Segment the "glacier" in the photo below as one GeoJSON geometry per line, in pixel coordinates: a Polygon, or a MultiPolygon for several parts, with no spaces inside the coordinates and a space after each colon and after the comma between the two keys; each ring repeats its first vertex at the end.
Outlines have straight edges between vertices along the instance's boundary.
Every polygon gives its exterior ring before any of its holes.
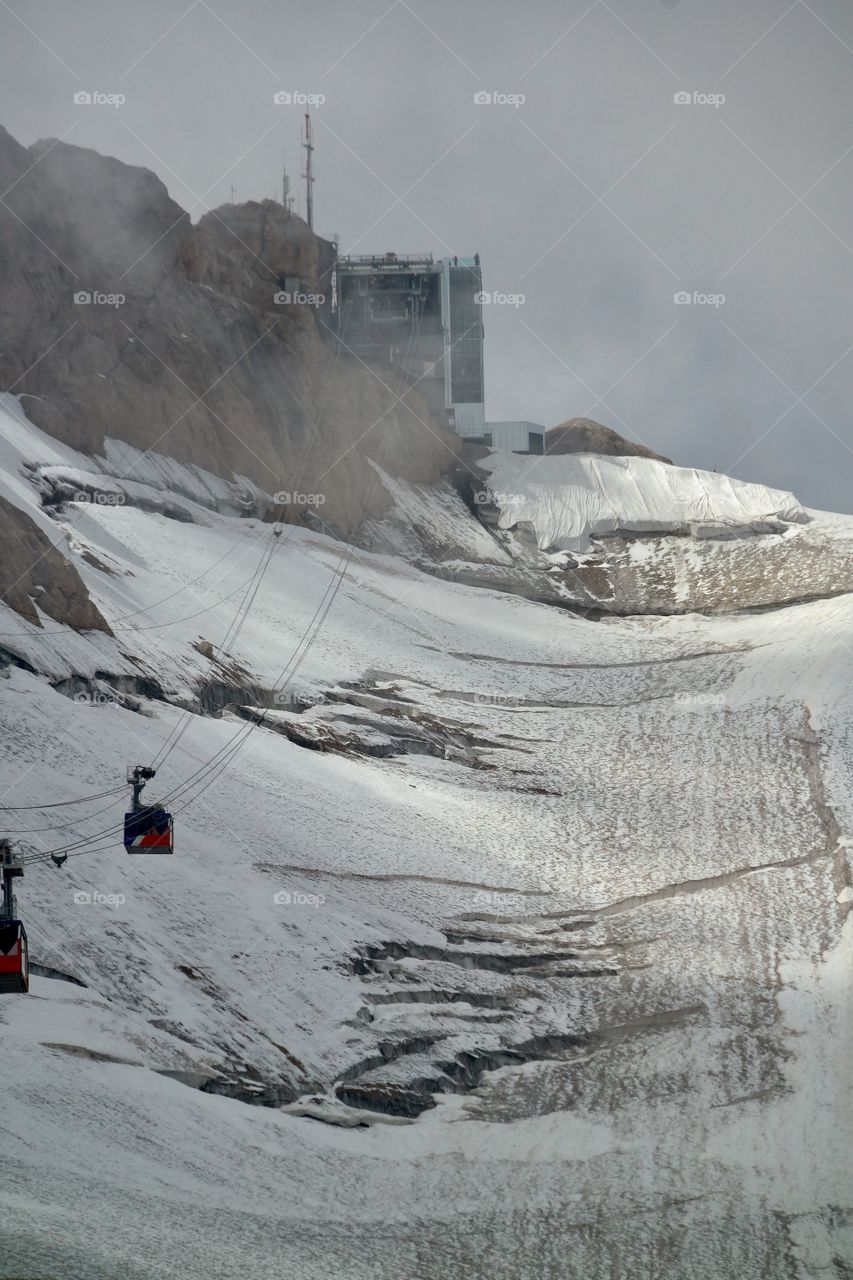
{"type": "MultiPolygon", "coordinates": [[[[113,633],[77,632],[39,611],[41,627],[0,606],[0,712],[4,805],[41,805],[121,786],[127,764],[154,759],[183,727],[148,793],[173,807],[177,846],[173,858],[127,858],[119,834],[124,794],[75,809],[7,812],[9,837],[30,861],[18,891],[36,968],[30,997],[0,1004],[4,1082],[3,1264],[7,1273],[89,1280],[234,1277],[570,1280],[611,1275],[818,1280],[852,1257],[850,907],[853,595],[847,592],[782,608],[590,619],[517,594],[445,578],[385,549],[349,548],[321,531],[287,525],[233,643],[234,620],[275,533],[262,519],[241,516],[215,478],[156,460],[134,477],[120,448],[96,460],[57,445],[6,399],[0,425],[0,491],[69,557],[113,633]],[[335,583],[335,602],[291,683],[279,679],[335,583]],[[63,476],[82,495],[45,508],[41,497],[63,476]],[[253,725],[222,771],[194,773],[253,725]],[[37,855],[69,846],[63,868],[37,855]],[[91,501],[98,488],[124,501],[91,501]]],[[[736,483],[637,459],[490,457],[483,465],[495,494],[522,494],[505,516],[529,521],[548,549],[630,527],[638,558],[662,555],[660,537],[684,525],[743,527],[756,566],[776,532],[754,537],[752,527],[781,522],[847,547],[853,519],[804,512],[789,494],[736,483]]],[[[491,536],[451,494],[387,481],[400,528],[415,519],[476,557],[491,536]]],[[[666,543],[668,555],[692,554],[689,535],[666,543]]],[[[491,546],[495,564],[514,555],[507,539],[491,546]]]]}

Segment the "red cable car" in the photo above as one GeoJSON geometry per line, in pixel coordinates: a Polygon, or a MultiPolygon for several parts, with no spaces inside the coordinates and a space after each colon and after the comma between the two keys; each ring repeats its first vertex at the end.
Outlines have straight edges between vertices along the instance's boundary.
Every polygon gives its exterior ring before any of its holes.
{"type": "Polygon", "coordinates": [[[28,948],[26,931],[21,920],[5,918],[0,918],[0,994],[17,993],[27,993],[29,989],[28,948]]]}
{"type": "Polygon", "coordinates": [[[173,826],[171,814],[156,806],[144,806],[138,809],[126,813],[124,823],[124,843],[127,854],[173,854],[173,826]]]}
{"type": "Polygon", "coordinates": [[[133,793],[131,810],[125,813],[124,826],[124,846],[128,854],[173,854],[173,826],[171,814],[158,805],[143,806],[139,798],[147,782],[157,774],[153,767],[137,765],[128,769],[127,779],[133,793]]]}

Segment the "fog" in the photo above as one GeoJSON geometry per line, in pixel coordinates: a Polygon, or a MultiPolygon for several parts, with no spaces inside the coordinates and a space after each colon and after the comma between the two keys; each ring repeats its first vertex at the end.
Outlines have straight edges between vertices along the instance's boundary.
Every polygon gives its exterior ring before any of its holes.
{"type": "Polygon", "coordinates": [[[146,0],[12,0],[0,6],[3,124],[24,144],[53,136],[153,169],[194,217],[231,199],[280,198],[283,159],[304,213],[299,134],[308,94],[315,137],[315,230],[338,234],[343,250],[481,254],[485,289],[500,297],[485,310],[487,416],[555,424],[574,415],[589,415],[686,465],[715,468],[792,490],[809,506],[853,510],[853,434],[850,419],[853,137],[853,10],[841,0],[700,3],[696,0],[549,0],[526,6],[495,0],[283,4],[278,0],[146,0]],[[116,101],[75,102],[75,95],[107,95],[116,101]]]}

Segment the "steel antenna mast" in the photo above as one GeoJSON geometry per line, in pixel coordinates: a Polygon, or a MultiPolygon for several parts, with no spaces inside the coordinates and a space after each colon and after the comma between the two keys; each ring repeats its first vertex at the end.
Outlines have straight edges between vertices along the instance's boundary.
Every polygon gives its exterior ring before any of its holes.
{"type": "Polygon", "coordinates": [[[304,177],[306,182],[306,220],[309,227],[313,229],[313,185],[314,181],[312,156],[314,148],[312,140],[310,114],[305,112],[305,133],[302,145],[306,153],[304,177]]]}

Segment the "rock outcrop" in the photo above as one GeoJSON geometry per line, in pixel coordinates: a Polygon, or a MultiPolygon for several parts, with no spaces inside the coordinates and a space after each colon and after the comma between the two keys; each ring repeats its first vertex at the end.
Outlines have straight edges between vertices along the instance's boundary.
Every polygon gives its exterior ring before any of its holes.
{"type": "Polygon", "coordinates": [[[329,328],[331,245],[315,236],[304,222],[271,200],[210,210],[195,226],[153,173],[63,142],[41,141],[26,149],[0,129],[0,272],[0,388],[23,396],[27,415],[44,430],[84,453],[100,454],[107,436],[199,466],[226,477],[244,475],[267,492],[323,493],[322,518],[333,528],[348,534],[366,515],[385,512],[390,502],[367,460],[372,457],[391,473],[416,482],[433,482],[454,459],[459,441],[431,416],[424,400],[384,372],[370,369],[338,346],[329,328]],[[276,294],[300,292],[327,295],[324,303],[282,302],[276,294]]]}
{"type": "Polygon", "coordinates": [[[638,456],[668,463],[672,462],[641,443],[629,441],[610,428],[588,418],[576,417],[563,422],[546,433],[545,450],[546,454],[591,453],[613,456],[638,456]]]}
{"type": "Polygon", "coordinates": [[[81,630],[98,630],[112,634],[109,627],[92,601],[76,569],[48,539],[27,514],[0,496],[0,600],[14,609],[34,625],[40,626],[39,610],[56,620],[81,630]]]}

